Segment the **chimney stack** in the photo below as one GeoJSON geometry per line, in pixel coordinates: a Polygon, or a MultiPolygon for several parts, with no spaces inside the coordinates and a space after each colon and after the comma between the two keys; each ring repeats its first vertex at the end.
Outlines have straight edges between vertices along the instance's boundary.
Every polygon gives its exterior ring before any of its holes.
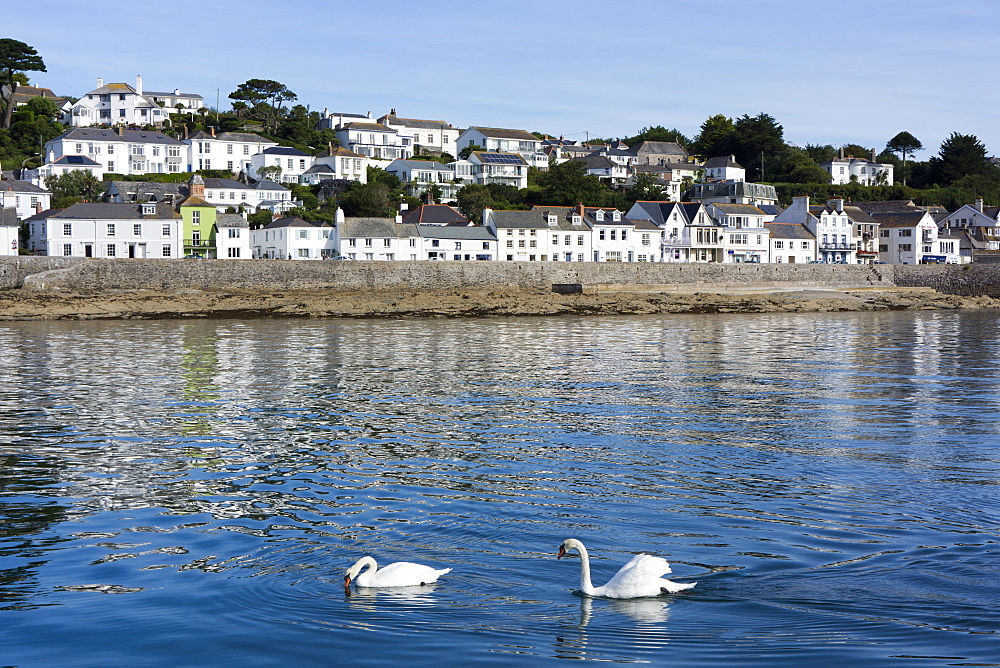
{"type": "Polygon", "coordinates": [[[183,139],[188,139],[188,128],[186,124],[183,127],[183,139]]]}
{"type": "Polygon", "coordinates": [[[839,158],[842,159],[844,158],[844,148],[842,147],[840,147],[839,152],[839,158]]]}
{"type": "Polygon", "coordinates": [[[982,213],[983,211],[983,198],[978,196],[975,200],[974,208],[979,212],[982,213]]]}
{"type": "Polygon", "coordinates": [[[585,208],[583,204],[582,203],[578,203],[576,207],[576,213],[582,218],[585,214],[585,208]]]}
{"type": "Polygon", "coordinates": [[[99,77],[96,79],[97,87],[98,88],[100,88],[104,86],[104,82],[103,78],[99,77]]]}
{"type": "Polygon", "coordinates": [[[136,93],[141,96],[143,93],[143,87],[142,78],[140,75],[136,75],[136,93]]]}
{"type": "Polygon", "coordinates": [[[211,136],[214,138],[216,137],[216,130],[215,126],[209,126],[211,136]]]}
{"type": "Polygon", "coordinates": [[[876,149],[872,147],[871,152],[871,160],[874,164],[876,161],[876,149]]]}

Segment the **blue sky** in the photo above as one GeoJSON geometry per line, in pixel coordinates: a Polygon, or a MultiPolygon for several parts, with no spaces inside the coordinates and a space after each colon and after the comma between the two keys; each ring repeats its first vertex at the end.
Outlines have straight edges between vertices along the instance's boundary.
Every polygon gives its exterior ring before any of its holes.
{"type": "Polygon", "coordinates": [[[251,77],[280,80],[311,108],[380,115],[394,108],[400,116],[444,120],[459,128],[474,125],[519,128],[575,138],[628,136],[651,124],[675,127],[691,137],[708,116],[770,113],[784,126],[786,140],[795,143],[859,144],[880,149],[900,130],[910,131],[926,146],[920,157],[932,156],[951,131],[977,135],[991,154],[1000,154],[1000,94],[995,29],[1000,26],[1000,0],[899,0],[819,2],[814,0],[502,1],[484,3],[308,0],[279,3],[256,0],[201,2],[176,0],[156,6],[110,0],[89,7],[64,1],[35,0],[5,14],[2,36],[29,43],[44,57],[48,72],[30,74],[32,82],[75,97],[94,89],[97,76],[108,82],[131,82],[141,73],[146,89],[199,92],[210,106],[228,107],[227,95],[251,77]]]}

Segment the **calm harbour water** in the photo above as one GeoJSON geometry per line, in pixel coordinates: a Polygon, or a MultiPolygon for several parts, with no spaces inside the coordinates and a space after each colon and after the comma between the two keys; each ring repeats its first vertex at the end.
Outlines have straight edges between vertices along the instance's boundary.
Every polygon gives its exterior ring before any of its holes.
{"type": "Polygon", "coordinates": [[[0,663],[20,666],[546,664],[570,659],[685,665],[843,663],[906,665],[1000,664],[1000,487],[1000,313],[917,312],[419,321],[207,321],[0,323],[0,663]],[[668,557],[677,581],[699,583],[692,591],[657,599],[614,601],[578,597],[579,559],[554,559],[563,538],[579,537],[591,551],[595,583],[601,584],[636,552],[668,557]],[[434,586],[343,594],[345,568],[367,553],[382,562],[409,560],[454,570],[434,586]]]}

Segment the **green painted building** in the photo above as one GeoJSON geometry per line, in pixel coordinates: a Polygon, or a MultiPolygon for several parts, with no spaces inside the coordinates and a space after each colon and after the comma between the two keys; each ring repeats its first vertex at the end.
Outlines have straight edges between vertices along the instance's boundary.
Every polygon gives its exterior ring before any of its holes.
{"type": "Polygon", "coordinates": [[[205,200],[205,186],[204,179],[199,175],[193,175],[189,182],[189,196],[178,204],[178,210],[182,219],[184,256],[196,255],[208,259],[217,258],[216,237],[217,208],[205,200]]]}

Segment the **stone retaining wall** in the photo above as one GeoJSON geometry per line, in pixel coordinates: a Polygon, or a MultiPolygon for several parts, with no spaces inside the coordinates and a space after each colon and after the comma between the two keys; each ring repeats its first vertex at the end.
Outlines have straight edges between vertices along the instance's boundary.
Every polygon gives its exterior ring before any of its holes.
{"type": "Polygon", "coordinates": [[[0,288],[73,293],[144,289],[161,291],[292,290],[324,289],[354,291],[489,289],[504,290],[551,290],[554,285],[606,286],[610,289],[673,289],[723,292],[756,288],[849,289],[888,287],[930,287],[949,294],[1000,296],[1000,265],[945,266],[744,264],[565,263],[450,262],[446,261],[392,262],[233,260],[154,260],[59,258],[53,257],[0,257],[0,288]]]}

